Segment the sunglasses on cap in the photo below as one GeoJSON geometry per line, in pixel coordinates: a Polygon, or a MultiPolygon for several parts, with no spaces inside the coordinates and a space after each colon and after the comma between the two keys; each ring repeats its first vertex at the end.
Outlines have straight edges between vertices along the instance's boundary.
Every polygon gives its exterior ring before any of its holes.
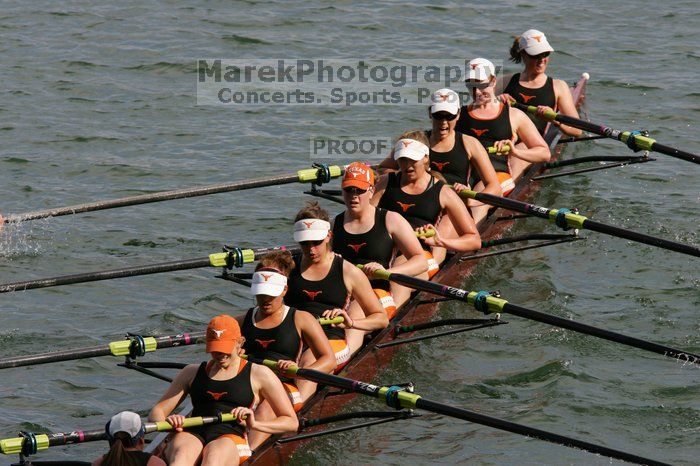
{"type": "Polygon", "coordinates": [[[322,240],[309,241],[305,241],[299,242],[300,246],[305,247],[313,247],[321,245],[325,240],[326,239],[322,239],[322,240]]]}
{"type": "Polygon", "coordinates": [[[548,51],[546,52],[544,52],[537,55],[532,55],[525,53],[529,58],[533,60],[537,60],[549,57],[550,56],[550,52],[548,51]]]}
{"type": "Polygon", "coordinates": [[[452,114],[448,112],[437,112],[431,114],[431,118],[435,120],[441,121],[445,120],[446,121],[452,121],[457,118],[457,114],[452,114]]]}
{"type": "Polygon", "coordinates": [[[472,89],[476,89],[483,90],[487,88],[491,85],[490,80],[486,80],[488,81],[465,81],[465,84],[467,88],[472,89]]]}
{"type": "Polygon", "coordinates": [[[361,189],[357,187],[351,186],[342,189],[344,193],[351,195],[357,195],[359,196],[364,194],[368,191],[365,189],[361,189]]]}

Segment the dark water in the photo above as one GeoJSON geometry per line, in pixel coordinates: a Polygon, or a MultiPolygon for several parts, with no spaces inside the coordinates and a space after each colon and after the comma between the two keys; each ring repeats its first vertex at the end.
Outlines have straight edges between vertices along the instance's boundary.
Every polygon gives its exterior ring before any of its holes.
{"type": "MultiPolygon", "coordinates": [[[[343,2],[334,4],[247,1],[170,3],[6,2],[0,14],[2,68],[0,212],[7,214],[156,191],[293,172],[310,165],[309,135],[364,135],[392,137],[409,128],[426,125],[425,109],[414,106],[265,106],[229,108],[196,105],[197,58],[363,58],[383,60],[457,60],[479,56],[505,60],[512,36],[532,27],[544,30],[555,49],[549,74],[574,82],[584,70],[591,74],[587,106],[591,119],[622,129],[649,129],[660,142],[698,153],[700,11],[696,2],[589,2],[565,7],[558,2],[460,3],[343,2]]],[[[378,378],[377,382],[414,380],[418,393],[430,398],[673,463],[697,464],[700,431],[700,374],[697,367],[512,317],[509,325],[408,347],[378,378]]],[[[92,213],[8,227],[0,239],[0,282],[207,256],[227,244],[260,247],[291,243],[291,217],[305,199],[300,186],[291,185],[92,213]]],[[[686,256],[586,232],[587,241],[488,259],[464,287],[499,290],[512,302],[691,351],[700,351],[697,311],[700,300],[697,261],[686,256]]],[[[165,333],[200,330],[212,315],[250,305],[246,290],[214,278],[215,270],[199,270],[8,294],[0,296],[0,357],[99,344],[121,338],[124,332],[165,333]]],[[[62,431],[99,428],[116,411],[129,408],[145,414],[166,384],[115,366],[115,360],[104,358],[1,371],[0,378],[0,436],[7,437],[22,429],[62,431]]],[[[356,463],[607,464],[605,458],[428,414],[416,420],[332,437],[314,443],[295,458],[296,464],[346,464],[350,450],[356,463]]],[[[535,200],[539,205],[576,207],[594,219],[697,245],[700,171],[692,165],[659,154],[656,162],[544,182],[535,200]]],[[[600,141],[568,147],[567,156],[629,153],[620,142],[600,141]]],[[[100,444],[51,449],[38,458],[89,457],[105,446],[100,444]]],[[[146,360],[198,361],[201,348],[166,350],[146,360]]],[[[535,218],[518,224],[514,233],[554,230],[535,218]]],[[[443,305],[441,317],[465,316],[465,306],[443,305]]],[[[369,399],[353,407],[376,406],[369,399]]]]}

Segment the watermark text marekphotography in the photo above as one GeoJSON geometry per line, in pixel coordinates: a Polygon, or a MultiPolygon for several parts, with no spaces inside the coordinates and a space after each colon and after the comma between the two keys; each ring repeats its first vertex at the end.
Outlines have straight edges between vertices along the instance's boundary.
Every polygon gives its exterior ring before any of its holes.
{"type": "MultiPolygon", "coordinates": [[[[248,60],[200,59],[197,63],[197,105],[253,106],[258,105],[329,105],[342,106],[365,105],[429,105],[431,93],[442,88],[451,88],[459,93],[465,101],[470,97],[463,83],[468,74],[468,60],[461,59],[447,60],[409,60],[381,61],[366,59],[256,59],[248,60]]],[[[496,63],[498,69],[501,63],[496,63]]]]}
{"type": "Polygon", "coordinates": [[[346,160],[356,160],[378,162],[390,155],[393,145],[393,141],[391,137],[373,136],[323,136],[317,135],[309,137],[309,151],[310,159],[315,160],[341,159],[346,160]]]}

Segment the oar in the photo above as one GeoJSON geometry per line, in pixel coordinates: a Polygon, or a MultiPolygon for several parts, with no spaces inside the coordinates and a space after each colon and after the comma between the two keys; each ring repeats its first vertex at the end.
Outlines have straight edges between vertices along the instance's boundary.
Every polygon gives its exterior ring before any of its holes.
{"type": "Polygon", "coordinates": [[[133,196],[117,199],[100,201],[18,214],[11,214],[4,217],[0,216],[0,220],[5,223],[13,223],[39,219],[115,208],[169,200],[243,190],[261,187],[280,185],[298,182],[302,183],[313,182],[320,184],[342,175],[344,168],[339,166],[331,166],[321,165],[313,168],[301,170],[296,173],[292,174],[242,181],[153,193],[133,196]]]}
{"type": "MultiPolygon", "coordinates": [[[[385,400],[388,406],[398,409],[421,409],[443,415],[538,439],[569,447],[582,449],[594,453],[638,464],[655,465],[664,465],[664,463],[559,434],[535,428],[427,399],[419,395],[405,391],[396,386],[378,386],[357,380],[337,376],[309,369],[293,366],[283,375],[300,377],[312,381],[380,399],[385,400]]],[[[277,361],[249,359],[253,362],[263,364],[275,370],[277,369],[277,361]]]]}
{"type": "MultiPolygon", "coordinates": [[[[114,356],[118,357],[127,356],[134,358],[143,356],[147,353],[161,349],[205,343],[205,332],[193,332],[174,335],[151,337],[145,337],[138,335],[134,335],[127,339],[114,341],[104,345],[21,356],[0,359],[0,369],[3,369],[90,358],[106,356],[114,356]]],[[[321,326],[341,324],[345,319],[341,316],[333,318],[326,318],[322,317],[318,319],[321,326]]]]}
{"type": "Polygon", "coordinates": [[[547,219],[564,229],[586,229],[674,251],[700,258],[700,248],[690,245],[652,236],[626,229],[598,222],[581,215],[573,213],[568,209],[552,209],[518,201],[513,199],[467,190],[463,190],[458,194],[463,197],[474,199],[491,205],[547,219]]]}
{"type": "MultiPolygon", "coordinates": [[[[78,430],[65,433],[35,434],[26,432],[24,436],[0,439],[0,453],[7,454],[15,454],[32,455],[53,446],[60,446],[95,441],[108,440],[104,428],[99,430],[85,431],[78,430]]],[[[195,417],[185,418],[183,424],[184,429],[206,425],[236,422],[236,417],[229,413],[221,413],[217,416],[195,417]]],[[[145,433],[173,431],[172,425],[166,421],[143,423],[145,433]]]]}
{"type": "Polygon", "coordinates": [[[592,326],[541,312],[507,302],[507,300],[495,297],[484,291],[469,291],[401,274],[391,273],[385,270],[378,270],[373,273],[374,278],[393,281],[408,287],[465,302],[475,307],[478,311],[486,313],[493,312],[510,314],[614,342],[670,357],[685,362],[700,364],[700,356],[692,353],[592,326]]]}
{"type": "Polygon", "coordinates": [[[300,249],[293,247],[289,248],[283,247],[251,249],[232,248],[226,252],[211,254],[207,257],[194,259],[165,262],[133,267],[91,272],[10,283],[0,284],[0,293],[19,291],[97,281],[160,273],[207,267],[240,267],[244,264],[253,262],[269,252],[280,250],[287,250],[293,254],[298,253],[300,249]]]}
{"type": "Polygon", "coordinates": [[[602,125],[589,122],[549,110],[545,111],[541,116],[537,114],[537,107],[533,106],[529,106],[516,102],[512,102],[513,106],[530,114],[539,116],[549,121],[557,121],[563,124],[577,128],[626,143],[629,148],[635,151],[644,150],[657,152],[694,163],[700,164],[700,156],[658,143],[655,139],[646,136],[637,131],[621,131],[602,125]]]}

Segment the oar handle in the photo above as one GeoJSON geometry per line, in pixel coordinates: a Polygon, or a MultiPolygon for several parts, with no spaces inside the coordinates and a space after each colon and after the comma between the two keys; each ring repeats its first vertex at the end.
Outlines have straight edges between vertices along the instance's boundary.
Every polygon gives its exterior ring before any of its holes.
{"type": "Polygon", "coordinates": [[[497,150],[495,146],[490,146],[487,148],[487,152],[489,155],[502,154],[508,154],[510,151],[510,145],[504,145],[500,151],[497,150]]]}
{"type": "Polygon", "coordinates": [[[328,325],[335,325],[339,324],[344,323],[345,319],[341,316],[331,318],[320,317],[318,320],[321,326],[328,325]]]}
{"type": "Polygon", "coordinates": [[[419,238],[427,238],[434,237],[436,233],[434,229],[429,229],[422,233],[416,232],[416,236],[419,238]]]}

